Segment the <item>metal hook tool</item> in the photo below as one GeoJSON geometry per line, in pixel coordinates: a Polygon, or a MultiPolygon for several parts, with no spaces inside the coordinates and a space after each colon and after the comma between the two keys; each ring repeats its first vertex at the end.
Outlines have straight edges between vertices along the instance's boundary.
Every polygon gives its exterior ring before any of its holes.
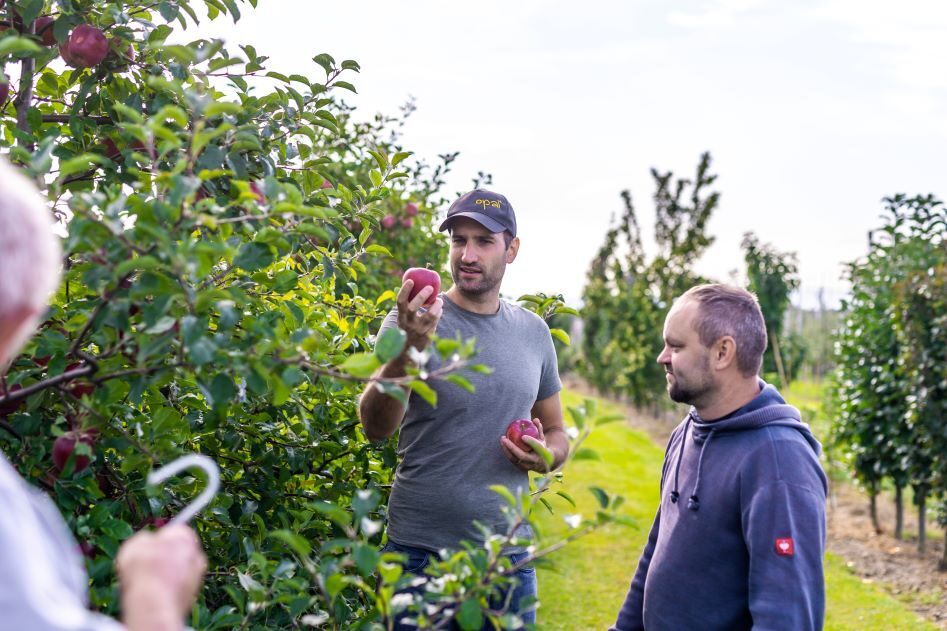
{"type": "Polygon", "coordinates": [[[188,454],[177,459],[157,470],[151,471],[147,477],[147,484],[152,485],[157,485],[180,472],[186,469],[194,467],[199,468],[207,474],[207,485],[199,495],[179,513],[169,520],[169,524],[187,523],[213,500],[219,490],[220,482],[219,468],[215,462],[207,456],[200,454],[188,454]]]}

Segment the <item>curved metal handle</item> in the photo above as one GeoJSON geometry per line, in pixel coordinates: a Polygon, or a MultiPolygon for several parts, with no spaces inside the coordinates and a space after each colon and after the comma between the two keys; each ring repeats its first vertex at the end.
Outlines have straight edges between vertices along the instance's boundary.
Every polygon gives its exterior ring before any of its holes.
{"type": "Polygon", "coordinates": [[[207,485],[199,495],[179,513],[169,520],[169,524],[187,523],[213,500],[219,490],[220,482],[219,469],[216,463],[209,457],[201,454],[188,454],[177,459],[157,470],[152,471],[148,474],[147,481],[148,485],[157,485],[180,472],[186,469],[194,467],[202,469],[207,474],[207,485]]]}

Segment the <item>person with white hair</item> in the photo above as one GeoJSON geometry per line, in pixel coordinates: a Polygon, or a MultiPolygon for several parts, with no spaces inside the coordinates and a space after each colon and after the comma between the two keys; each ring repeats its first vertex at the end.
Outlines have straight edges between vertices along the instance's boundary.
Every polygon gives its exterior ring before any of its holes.
{"type": "MultiPolygon", "coordinates": [[[[115,563],[119,579],[122,623],[88,610],[88,581],[78,547],[52,500],[21,478],[8,460],[0,454],[0,629],[41,631],[100,631],[125,628],[131,631],[174,631],[184,628],[183,620],[195,601],[207,565],[195,531],[184,525],[168,526],[156,532],[139,532],[121,546],[115,563]]],[[[0,157],[0,375],[4,374],[26,341],[32,336],[60,279],[61,249],[54,232],[51,211],[32,183],[0,157]]]]}

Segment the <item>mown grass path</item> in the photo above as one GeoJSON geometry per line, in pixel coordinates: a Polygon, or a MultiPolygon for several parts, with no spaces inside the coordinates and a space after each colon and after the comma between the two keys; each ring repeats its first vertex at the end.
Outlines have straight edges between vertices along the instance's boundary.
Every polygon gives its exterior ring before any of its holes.
{"type": "MultiPolygon", "coordinates": [[[[564,529],[563,515],[577,513],[593,516],[598,504],[586,488],[594,485],[627,498],[623,510],[638,521],[637,529],[612,526],[590,534],[553,555],[556,569],[539,569],[540,604],[538,629],[570,631],[605,630],[614,620],[623,600],[649,530],[658,502],[658,489],[664,445],[657,445],[643,433],[632,429],[625,423],[613,423],[594,430],[586,445],[597,451],[602,459],[575,461],[566,467],[564,488],[578,504],[575,509],[557,498],[551,499],[556,514],[542,516],[541,521],[544,531],[553,532],[564,529]]],[[[827,593],[826,631],[887,631],[901,629],[916,631],[937,631],[937,627],[925,621],[876,586],[864,583],[850,572],[841,559],[828,554],[826,561],[827,593]]],[[[563,406],[578,406],[583,398],[567,389],[563,394],[563,406]]],[[[600,400],[599,407],[608,413],[620,413],[620,409],[600,400]]]]}

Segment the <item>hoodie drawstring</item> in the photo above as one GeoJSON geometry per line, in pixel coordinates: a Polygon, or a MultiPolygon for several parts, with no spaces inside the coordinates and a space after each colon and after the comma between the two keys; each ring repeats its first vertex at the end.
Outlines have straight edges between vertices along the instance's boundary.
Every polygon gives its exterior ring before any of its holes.
{"type": "Polygon", "coordinates": [[[670,495],[670,499],[672,503],[676,504],[680,496],[678,486],[679,473],[683,457],[684,448],[687,438],[687,433],[692,420],[692,413],[689,413],[686,420],[683,432],[676,465],[675,470],[673,488],[670,495]]]}
{"type": "Polygon", "coordinates": [[[715,433],[715,430],[711,429],[702,445],[698,460],[697,473],[693,491],[688,501],[688,510],[698,511],[700,506],[700,502],[698,493],[700,484],[700,477],[702,469],[702,462],[705,451],[715,433]]]}

